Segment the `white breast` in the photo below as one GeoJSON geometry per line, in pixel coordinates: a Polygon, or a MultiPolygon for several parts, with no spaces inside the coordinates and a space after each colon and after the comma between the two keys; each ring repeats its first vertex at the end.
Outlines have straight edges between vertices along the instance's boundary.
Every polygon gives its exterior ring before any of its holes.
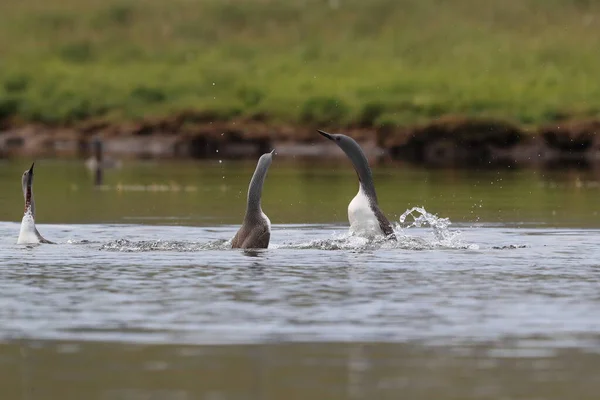
{"type": "Polygon", "coordinates": [[[357,194],[350,203],[348,207],[348,217],[350,224],[350,231],[363,236],[378,236],[383,234],[376,216],[372,210],[368,199],[360,186],[357,194]]]}
{"type": "Polygon", "coordinates": [[[19,235],[18,239],[17,244],[35,244],[40,243],[39,239],[36,233],[35,224],[33,216],[29,210],[24,214],[22,221],[19,235]]]}
{"type": "Polygon", "coordinates": [[[266,222],[268,227],[268,231],[271,232],[271,222],[270,220],[264,212],[262,212],[262,216],[266,222]]]}

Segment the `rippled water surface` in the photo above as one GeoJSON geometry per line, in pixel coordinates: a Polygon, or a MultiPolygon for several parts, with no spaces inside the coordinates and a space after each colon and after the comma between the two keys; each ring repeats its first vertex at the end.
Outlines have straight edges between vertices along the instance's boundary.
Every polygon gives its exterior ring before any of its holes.
{"type": "Polygon", "coordinates": [[[461,399],[596,399],[600,384],[596,378],[600,370],[600,224],[596,212],[598,186],[592,172],[488,171],[420,171],[392,165],[376,168],[376,181],[383,210],[395,221],[398,244],[374,242],[348,235],[345,209],[356,190],[355,176],[345,163],[318,166],[274,162],[265,187],[264,209],[273,222],[271,248],[259,251],[230,250],[227,245],[243,215],[245,190],[254,165],[228,162],[163,164],[139,163],[108,172],[104,188],[92,188],[89,176],[78,162],[38,162],[35,185],[38,229],[57,245],[16,246],[23,206],[18,184],[26,163],[0,163],[0,289],[0,387],[7,398],[55,399],[301,399],[384,398],[461,399]]]}

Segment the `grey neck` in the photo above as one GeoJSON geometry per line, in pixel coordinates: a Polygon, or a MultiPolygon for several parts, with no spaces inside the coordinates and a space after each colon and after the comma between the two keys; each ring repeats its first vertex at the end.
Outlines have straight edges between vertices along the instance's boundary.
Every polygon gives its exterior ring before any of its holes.
{"type": "Polygon", "coordinates": [[[262,214],[261,203],[262,190],[267,172],[270,164],[263,159],[260,159],[250,183],[248,193],[246,214],[246,218],[250,218],[258,216],[262,214]]]}
{"type": "Polygon", "coordinates": [[[372,173],[365,155],[358,145],[347,150],[347,154],[349,157],[359,178],[360,187],[372,203],[377,206],[378,202],[373,180],[372,173]]]}

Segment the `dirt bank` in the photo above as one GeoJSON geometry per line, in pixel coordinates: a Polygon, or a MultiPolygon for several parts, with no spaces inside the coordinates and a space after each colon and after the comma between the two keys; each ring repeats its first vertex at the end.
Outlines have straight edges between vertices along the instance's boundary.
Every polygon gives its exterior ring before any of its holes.
{"type": "MultiPolygon", "coordinates": [[[[184,113],[168,119],[148,120],[125,124],[110,124],[102,122],[91,122],[69,127],[54,127],[31,124],[7,125],[0,133],[0,157],[86,157],[90,155],[91,141],[98,136],[102,138],[106,154],[123,158],[253,158],[273,148],[283,157],[343,157],[343,153],[320,137],[313,126],[291,126],[256,120],[215,121],[200,114],[184,113]]],[[[385,158],[404,161],[420,165],[441,167],[454,166],[534,166],[575,164],[583,166],[600,166],[600,120],[566,121],[534,128],[526,128],[499,120],[445,117],[420,126],[385,128],[345,128],[341,130],[359,141],[371,159],[385,158]]],[[[333,132],[340,132],[335,128],[328,128],[333,132]]]]}
{"type": "Polygon", "coordinates": [[[378,133],[379,146],[386,149],[392,159],[403,159],[414,163],[435,166],[541,166],[570,165],[591,166],[600,163],[600,121],[594,120],[560,122],[535,128],[526,128],[502,121],[485,119],[472,119],[447,117],[425,125],[378,133]]]}

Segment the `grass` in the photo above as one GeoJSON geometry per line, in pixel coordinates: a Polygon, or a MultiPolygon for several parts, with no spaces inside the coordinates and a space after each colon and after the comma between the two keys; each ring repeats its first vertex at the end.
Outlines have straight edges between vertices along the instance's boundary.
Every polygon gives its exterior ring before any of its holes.
{"type": "Polygon", "coordinates": [[[198,110],[225,119],[237,116],[265,115],[272,121],[333,126],[359,125],[370,126],[415,124],[448,114],[496,117],[531,125],[567,118],[600,116],[600,87],[597,83],[600,66],[600,3],[588,0],[227,0],[0,0],[0,117],[54,124],[68,124],[96,117],[118,122],[149,116],[160,117],[185,110],[198,110]]]}

